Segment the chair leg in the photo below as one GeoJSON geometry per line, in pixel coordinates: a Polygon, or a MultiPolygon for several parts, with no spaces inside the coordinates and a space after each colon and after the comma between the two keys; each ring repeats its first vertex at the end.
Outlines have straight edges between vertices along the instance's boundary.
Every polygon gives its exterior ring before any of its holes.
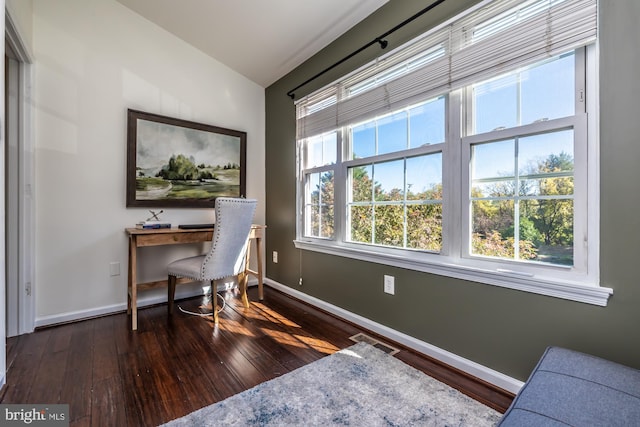
{"type": "Polygon", "coordinates": [[[176,285],[176,280],[177,280],[176,276],[169,275],[168,278],[168,314],[171,315],[173,314],[174,306],[175,291],[176,285]]]}
{"type": "Polygon", "coordinates": [[[215,326],[219,324],[218,312],[217,303],[217,288],[216,284],[214,280],[212,280],[211,283],[211,291],[213,300],[212,303],[212,307],[214,322],[215,326]]]}
{"type": "Polygon", "coordinates": [[[245,308],[249,308],[250,304],[249,303],[247,292],[248,282],[249,275],[245,273],[241,273],[238,277],[239,284],[239,288],[241,295],[242,302],[245,308]]]}

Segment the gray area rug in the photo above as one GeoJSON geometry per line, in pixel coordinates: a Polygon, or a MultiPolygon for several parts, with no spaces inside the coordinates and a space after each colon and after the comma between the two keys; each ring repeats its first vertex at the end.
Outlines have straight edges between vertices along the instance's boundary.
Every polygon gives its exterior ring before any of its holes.
{"type": "Polygon", "coordinates": [[[365,343],[359,343],[350,347],[222,401],[165,424],[172,427],[185,426],[323,426],[327,425],[376,426],[494,426],[500,418],[501,414],[391,356],[365,343]]]}

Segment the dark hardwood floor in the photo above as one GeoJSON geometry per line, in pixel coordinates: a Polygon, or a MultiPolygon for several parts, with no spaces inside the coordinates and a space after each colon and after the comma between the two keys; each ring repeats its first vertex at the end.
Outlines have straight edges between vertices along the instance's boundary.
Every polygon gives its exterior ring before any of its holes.
{"type": "MultiPolygon", "coordinates": [[[[232,292],[226,293],[227,308],[221,313],[219,327],[215,328],[209,319],[186,315],[177,310],[169,319],[166,304],[139,310],[138,331],[131,331],[128,316],[124,313],[42,329],[30,334],[7,339],[7,383],[0,393],[0,403],[69,403],[71,426],[154,426],[171,420],[286,373],[353,344],[349,337],[364,330],[270,288],[265,289],[265,301],[257,302],[257,289],[253,288],[249,292],[252,307],[245,310],[232,292]]],[[[395,357],[460,390],[474,398],[504,413],[514,396],[389,341],[383,340],[402,349],[395,357]]],[[[196,310],[207,301],[203,299],[191,299],[177,302],[185,309],[196,310]]]]}

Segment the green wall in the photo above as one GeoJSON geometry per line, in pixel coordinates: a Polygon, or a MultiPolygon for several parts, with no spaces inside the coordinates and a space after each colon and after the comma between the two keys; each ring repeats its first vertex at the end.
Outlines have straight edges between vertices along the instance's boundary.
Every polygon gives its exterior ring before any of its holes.
{"type": "MultiPolygon", "coordinates": [[[[615,289],[607,308],[371,263],[295,249],[296,168],[295,149],[295,109],[287,91],[386,31],[426,6],[427,2],[414,0],[390,0],[387,4],[326,48],[266,90],[266,163],[267,277],[280,283],[518,379],[525,380],[546,347],[556,345],[586,352],[640,368],[640,289],[636,264],[640,264],[640,195],[640,121],[636,117],[640,100],[640,83],[637,78],[640,68],[640,2],[633,0],[600,0],[600,105],[601,219],[600,260],[601,284],[615,289]],[[396,294],[392,296],[382,293],[383,274],[396,276],[396,294]],[[270,254],[275,250],[279,252],[279,264],[272,264],[270,254]],[[303,278],[303,286],[297,286],[300,274],[303,278]]],[[[388,38],[390,50],[477,2],[472,0],[449,0],[388,38]]],[[[298,99],[373,59],[381,50],[374,46],[296,93],[298,99]]]]}

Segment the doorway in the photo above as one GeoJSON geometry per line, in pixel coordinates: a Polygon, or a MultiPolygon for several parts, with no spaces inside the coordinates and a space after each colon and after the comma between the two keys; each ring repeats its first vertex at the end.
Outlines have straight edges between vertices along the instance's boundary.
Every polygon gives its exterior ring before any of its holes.
{"type": "Polygon", "coordinates": [[[29,105],[30,87],[30,61],[27,51],[8,14],[5,14],[5,175],[5,296],[6,336],[10,337],[34,331],[34,302],[32,285],[33,269],[33,205],[31,193],[33,178],[33,162],[30,126],[30,109],[29,105]]]}
{"type": "Polygon", "coordinates": [[[19,227],[17,182],[18,174],[18,147],[17,129],[16,122],[17,90],[18,86],[15,81],[17,77],[18,62],[14,52],[6,41],[5,46],[5,168],[5,239],[6,309],[6,331],[7,337],[18,335],[18,329],[20,310],[18,299],[18,245],[18,231],[19,227]]]}

